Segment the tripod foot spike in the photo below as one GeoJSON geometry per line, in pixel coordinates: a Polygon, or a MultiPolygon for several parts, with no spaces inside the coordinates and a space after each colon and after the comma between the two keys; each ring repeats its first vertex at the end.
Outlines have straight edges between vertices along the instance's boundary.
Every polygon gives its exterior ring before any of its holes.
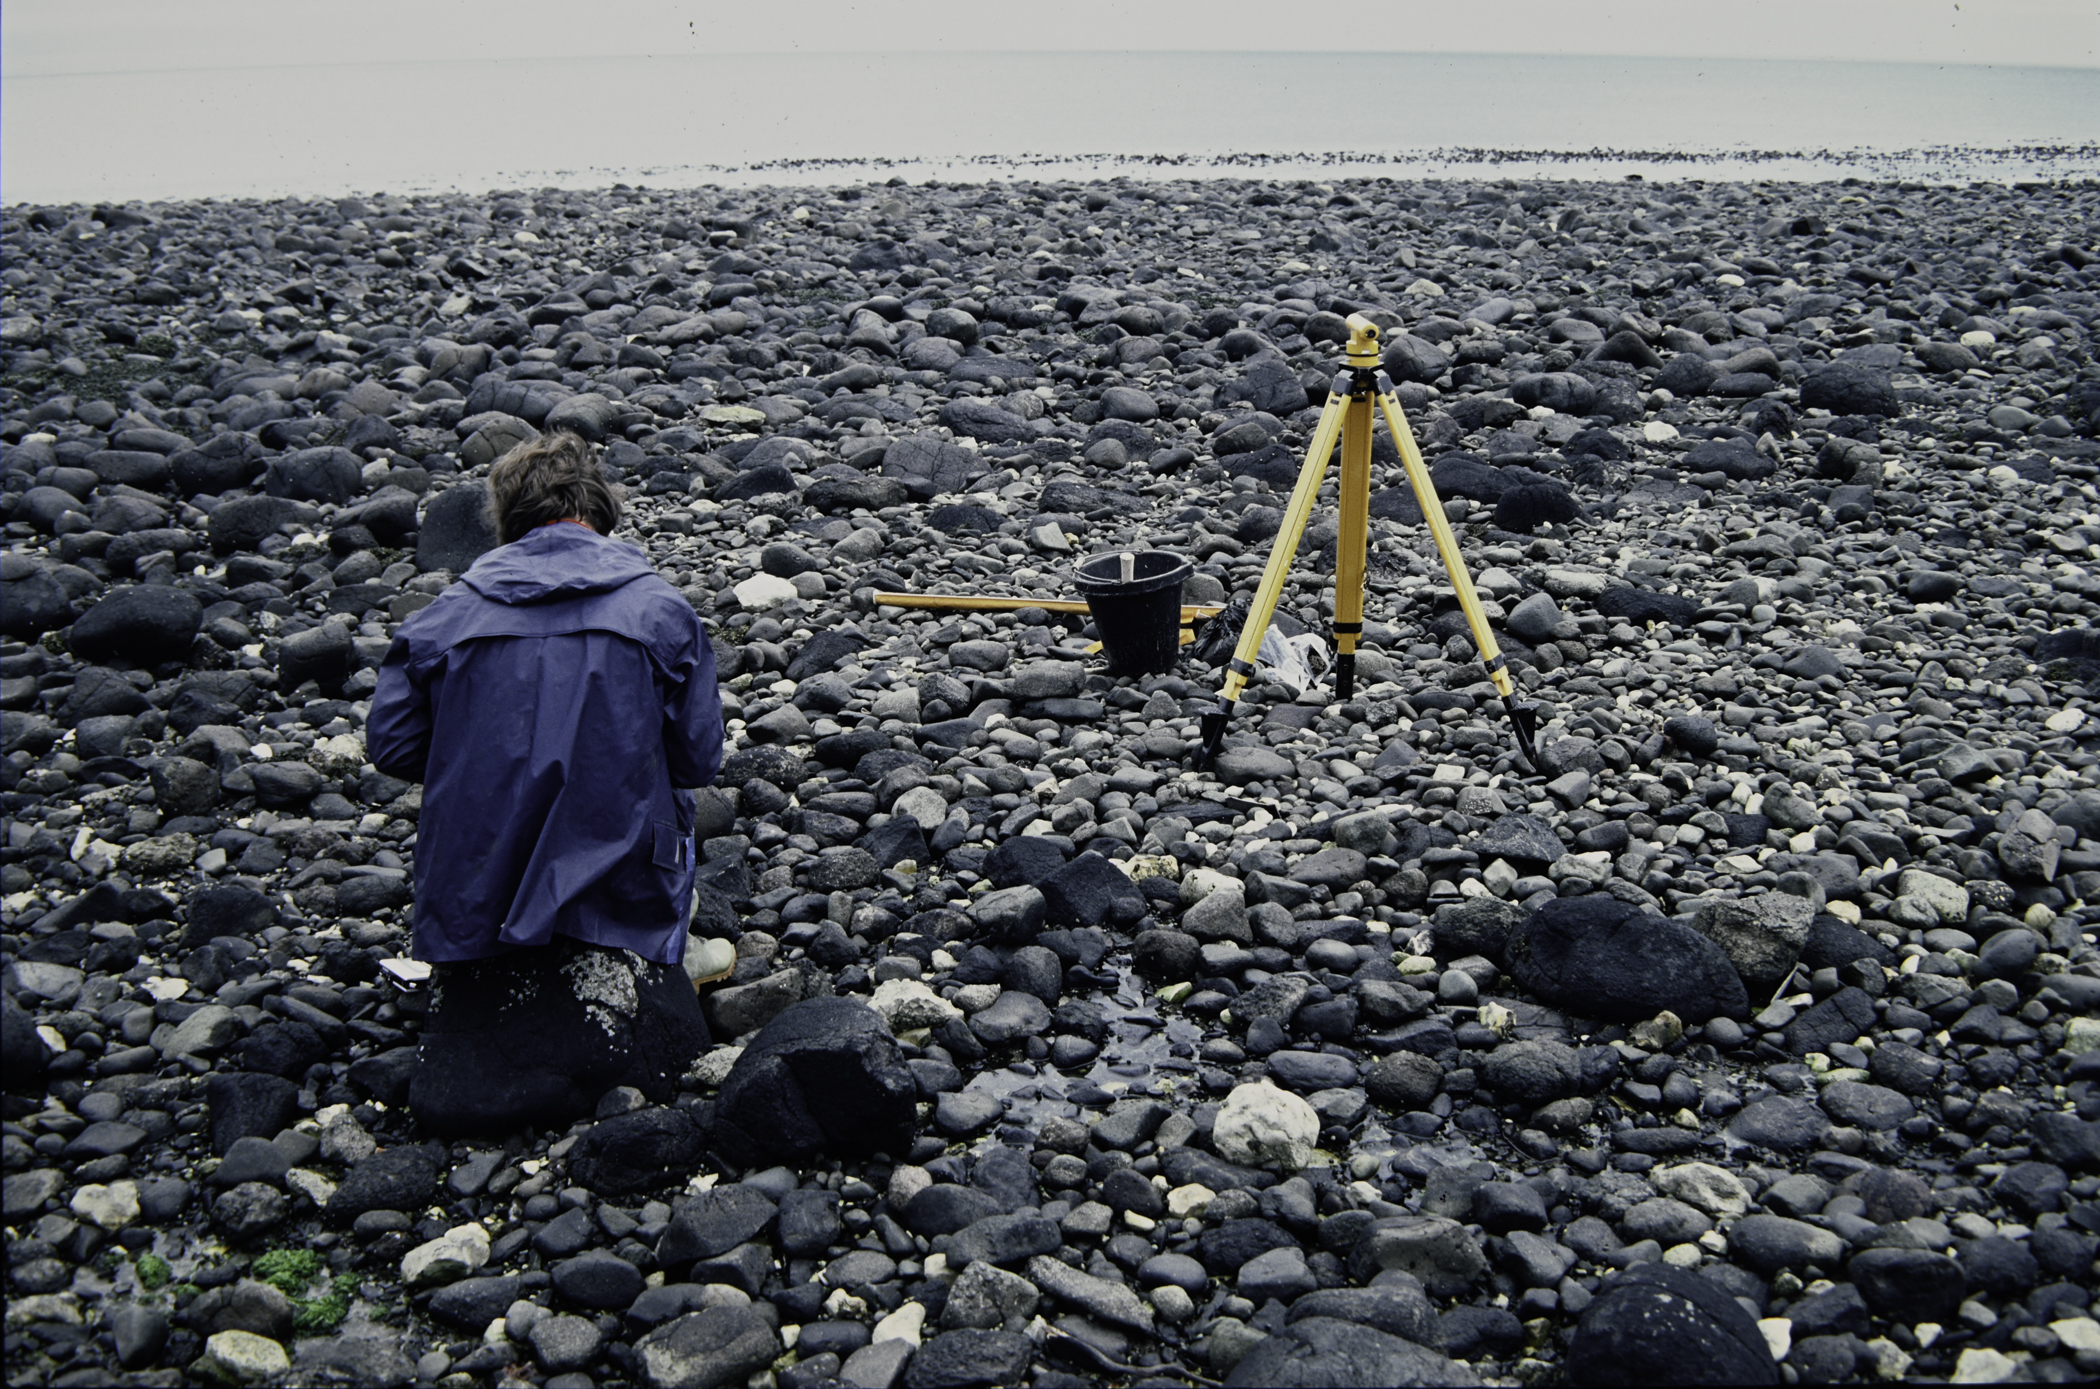
{"type": "Polygon", "coordinates": [[[1229,706],[1222,705],[1218,708],[1204,714],[1201,720],[1201,739],[1193,758],[1193,765],[1196,770],[1208,770],[1214,763],[1222,748],[1223,738],[1232,712],[1229,706]]]}
{"type": "Polygon", "coordinates": [[[1504,696],[1504,701],[1511,723],[1519,755],[1534,772],[1543,772],[1536,744],[1536,734],[1538,723],[1538,706],[1518,703],[1514,695],[1504,696]]]}
{"type": "Polygon", "coordinates": [[[1344,653],[1336,656],[1335,673],[1335,691],[1337,702],[1348,702],[1353,696],[1356,668],[1356,656],[1352,653],[1344,653]]]}

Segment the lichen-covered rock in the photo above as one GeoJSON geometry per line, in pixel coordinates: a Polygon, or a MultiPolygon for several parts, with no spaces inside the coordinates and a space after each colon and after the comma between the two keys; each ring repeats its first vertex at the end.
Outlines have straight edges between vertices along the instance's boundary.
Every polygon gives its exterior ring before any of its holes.
{"type": "Polygon", "coordinates": [[[607,1089],[626,1084],[664,1102],[710,1040],[690,982],[678,968],[654,965],[628,953],[559,938],[548,947],[437,968],[409,1101],[420,1122],[442,1135],[502,1134],[522,1124],[559,1124],[591,1112],[607,1089]]]}
{"type": "Polygon", "coordinates": [[[1319,1115],[1306,1100],[1267,1083],[1236,1085],[1219,1109],[1212,1140],[1221,1156],[1234,1163],[1295,1171],[1307,1165],[1320,1132],[1319,1115]]]}

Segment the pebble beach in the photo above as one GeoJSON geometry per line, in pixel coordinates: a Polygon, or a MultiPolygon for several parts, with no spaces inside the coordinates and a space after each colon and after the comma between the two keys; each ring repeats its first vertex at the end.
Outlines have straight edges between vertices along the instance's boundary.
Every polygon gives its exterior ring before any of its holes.
{"type": "MultiPolygon", "coordinates": [[[[2100,952],[2100,381],[2093,183],[1349,178],[1145,177],[10,207],[0,214],[0,777],[8,1383],[934,1389],[1016,1385],[2064,1382],[2100,1375],[2100,952]],[[697,933],[736,941],[736,972],[702,997],[716,1046],[663,1094],[617,1089],[573,1127],[448,1142],[405,1105],[429,993],[408,966],[420,790],[369,765],[361,725],[393,631],[494,544],[482,481],[508,447],[555,428],[594,440],[629,496],[622,529],[707,623],[729,716],[729,760],[700,801],[697,933]],[[1162,549],[1191,559],[1190,605],[1253,593],[1354,315],[1367,316],[1522,696],[1540,707],[1540,767],[1521,760],[1389,438],[1374,441],[1365,639],[1351,701],[1258,677],[1213,768],[1191,760],[1223,672],[1190,649],[1168,675],[1111,676],[1084,613],[905,609],[879,592],[1076,599],[1073,566],[1092,553],[1162,549]],[[715,1111],[762,1028],[820,1000],[851,1000],[912,1107],[882,1152],[773,1154],[722,1138],[715,1111]]],[[[1287,635],[1330,630],[1338,503],[1329,477],[1277,612],[1287,635]]]]}

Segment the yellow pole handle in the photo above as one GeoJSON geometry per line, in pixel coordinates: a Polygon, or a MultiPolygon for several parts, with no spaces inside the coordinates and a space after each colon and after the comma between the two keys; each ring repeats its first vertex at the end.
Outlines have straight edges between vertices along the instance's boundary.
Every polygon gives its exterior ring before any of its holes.
{"type": "MultiPolygon", "coordinates": [[[[1041,599],[1026,596],[916,594],[877,592],[873,600],[880,606],[934,610],[972,611],[1010,611],[1028,608],[1039,608],[1049,612],[1076,615],[1091,612],[1085,601],[1041,599]]],[[[1186,624],[1194,620],[1214,617],[1224,610],[1221,604],[1195,604],[1181,606],[1181,621],[1186,624]]]]}

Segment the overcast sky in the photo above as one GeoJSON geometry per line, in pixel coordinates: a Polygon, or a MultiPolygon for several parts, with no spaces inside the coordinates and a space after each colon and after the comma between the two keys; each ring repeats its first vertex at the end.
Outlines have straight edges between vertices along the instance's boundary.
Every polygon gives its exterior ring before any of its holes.
{"type": "Polygon", "coordinates": [[[15,76],[402,60],[489,61],[507,58],[807,51],[1158,50],[1330,51],[1349,48],[1409,52],[1776,58],[2088,67],[2100,65],[2100,0],[1665,0],[1471,0],[1362,6],[1277,3],[1273,0],[792,0],[785,4],[714,0],[270,0],[7,0],[0,12],[0,74],[15,76]]]}

